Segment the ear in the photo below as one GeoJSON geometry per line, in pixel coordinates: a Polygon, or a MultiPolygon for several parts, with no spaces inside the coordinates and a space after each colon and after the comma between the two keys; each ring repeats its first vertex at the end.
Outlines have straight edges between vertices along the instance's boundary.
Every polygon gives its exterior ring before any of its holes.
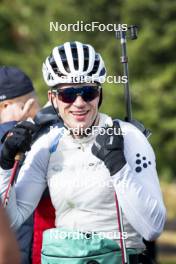
{"type": "Polygon", "coordinates": [[[11,104],[13,103],[9,101],[5,101],[3,103],[2,101],[2,106],[0,107],[5,108],[6,108],[11,104]]]}
{"type": "Polygon", "coordinates": [[[11,106],[12,102],[7,100],[6,102],[6,100],[1,102],[0,103],[0,124],[8,121],[5,121],[6,119],[7,118],[3,117],[4,115],[4,111],[6,111],[6,109],[10,104],[11,106]],[[5,118],[5,120],[3,119],[5,118]]]}
{"type": "Polygon", "coordinates": [[[51,105],[52,103],[57,110],[57,99],[55,93],[53,93],[50,89],[48,92],[48,98],[49,102],[51,102],[51,105]]]}

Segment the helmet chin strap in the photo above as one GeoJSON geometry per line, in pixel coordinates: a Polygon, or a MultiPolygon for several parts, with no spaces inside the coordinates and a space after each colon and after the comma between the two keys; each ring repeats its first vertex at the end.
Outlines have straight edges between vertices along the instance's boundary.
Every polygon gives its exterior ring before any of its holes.
{"type": "Polygon", "coordinates": [[[51,104],[54,110],[54,111],[60,120],[61,119],[62,119],[60,115],[59,115],[57,110],[56,109],[54,105],[52,95],[51,98],[51,104]]]}

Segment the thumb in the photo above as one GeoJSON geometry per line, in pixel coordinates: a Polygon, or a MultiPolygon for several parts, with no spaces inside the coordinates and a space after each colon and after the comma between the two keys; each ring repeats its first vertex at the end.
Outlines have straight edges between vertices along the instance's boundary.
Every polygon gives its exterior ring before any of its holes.
{"type": "Polygon", "coordinates": [[[31,99],[33,98],[30,99],[26,102],[22,111],[22,115],[21,120],[26,120],[32,107],[33,107],[35,100],[36,99],[31,99]]]}

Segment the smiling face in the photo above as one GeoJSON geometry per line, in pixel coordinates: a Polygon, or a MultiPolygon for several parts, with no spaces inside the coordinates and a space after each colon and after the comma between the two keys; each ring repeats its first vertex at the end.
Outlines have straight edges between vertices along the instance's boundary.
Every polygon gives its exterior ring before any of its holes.
{"type": "MultiPolygon", "coordinates": [[[[80,95],[78,95],[73,103],[66,103],[60,100],[57,95],[50,92],[49,93],[49,99],[51,102],[51,96],[55,107],[59,109],[59,113],[64,122],[64,124],[68,127],[73,129],[75,128],[80,129],[84,129],[90,127],[93,123],[97,117],[98,111],[99,94],[94,100],[87,102],[86,103],[80,95]]],[[[75,88],[79,87],[88,86],[88,84],[63,84],[59,86],[59,89],[67,89],[74,86],[75,88]]],[[[91,84],[91,86],[98,86],[95,84],[91,84]]]]}

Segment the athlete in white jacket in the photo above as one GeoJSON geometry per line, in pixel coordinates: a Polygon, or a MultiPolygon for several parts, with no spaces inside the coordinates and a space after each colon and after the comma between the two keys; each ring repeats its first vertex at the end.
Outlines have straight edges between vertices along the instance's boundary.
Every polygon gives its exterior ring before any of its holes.
{"type": "MultiPolygon", "coordinates": [[[[114,192],[116,192],[123,214],[124,230],[127,234],[126,247],[143,249],[142,236],[147,240],[156,239],[162,232],[166,218],[166,211],[163,202],[156,170],[155,156],[151,146],[143,134],[135,127],[129,123],[118,120],[114,121],[108,116],[98,112],[102,97],[102,89],[100,85],[106,72],[102,58],[91,46],[77,42],[67,44],[54,48],[52,53],[46,60],[43,66],[44,79],[51,88],[49,92],[49,98],[55,109],[59,109],[59,113],[64,122],[65,127],[53,129],[34,143],[19,174],[18,181],[12,192],[7,208],[13,227],[18,228],[29,216],[38,204],[43,192],[48,184],[52,202],[56,212],[56,227],[76,229],[81,231],[103,233],[106,237],[117,240],[118,228],[114,192]],[[95,126],[99,128],[99,133],[94,133],[95,126]],[[121,132],[116,134],[117,130],[121,132]]],[[[3,197],[9,178],[6,172],[1,171],[0,184],[0,192],[3,197]]]]}

